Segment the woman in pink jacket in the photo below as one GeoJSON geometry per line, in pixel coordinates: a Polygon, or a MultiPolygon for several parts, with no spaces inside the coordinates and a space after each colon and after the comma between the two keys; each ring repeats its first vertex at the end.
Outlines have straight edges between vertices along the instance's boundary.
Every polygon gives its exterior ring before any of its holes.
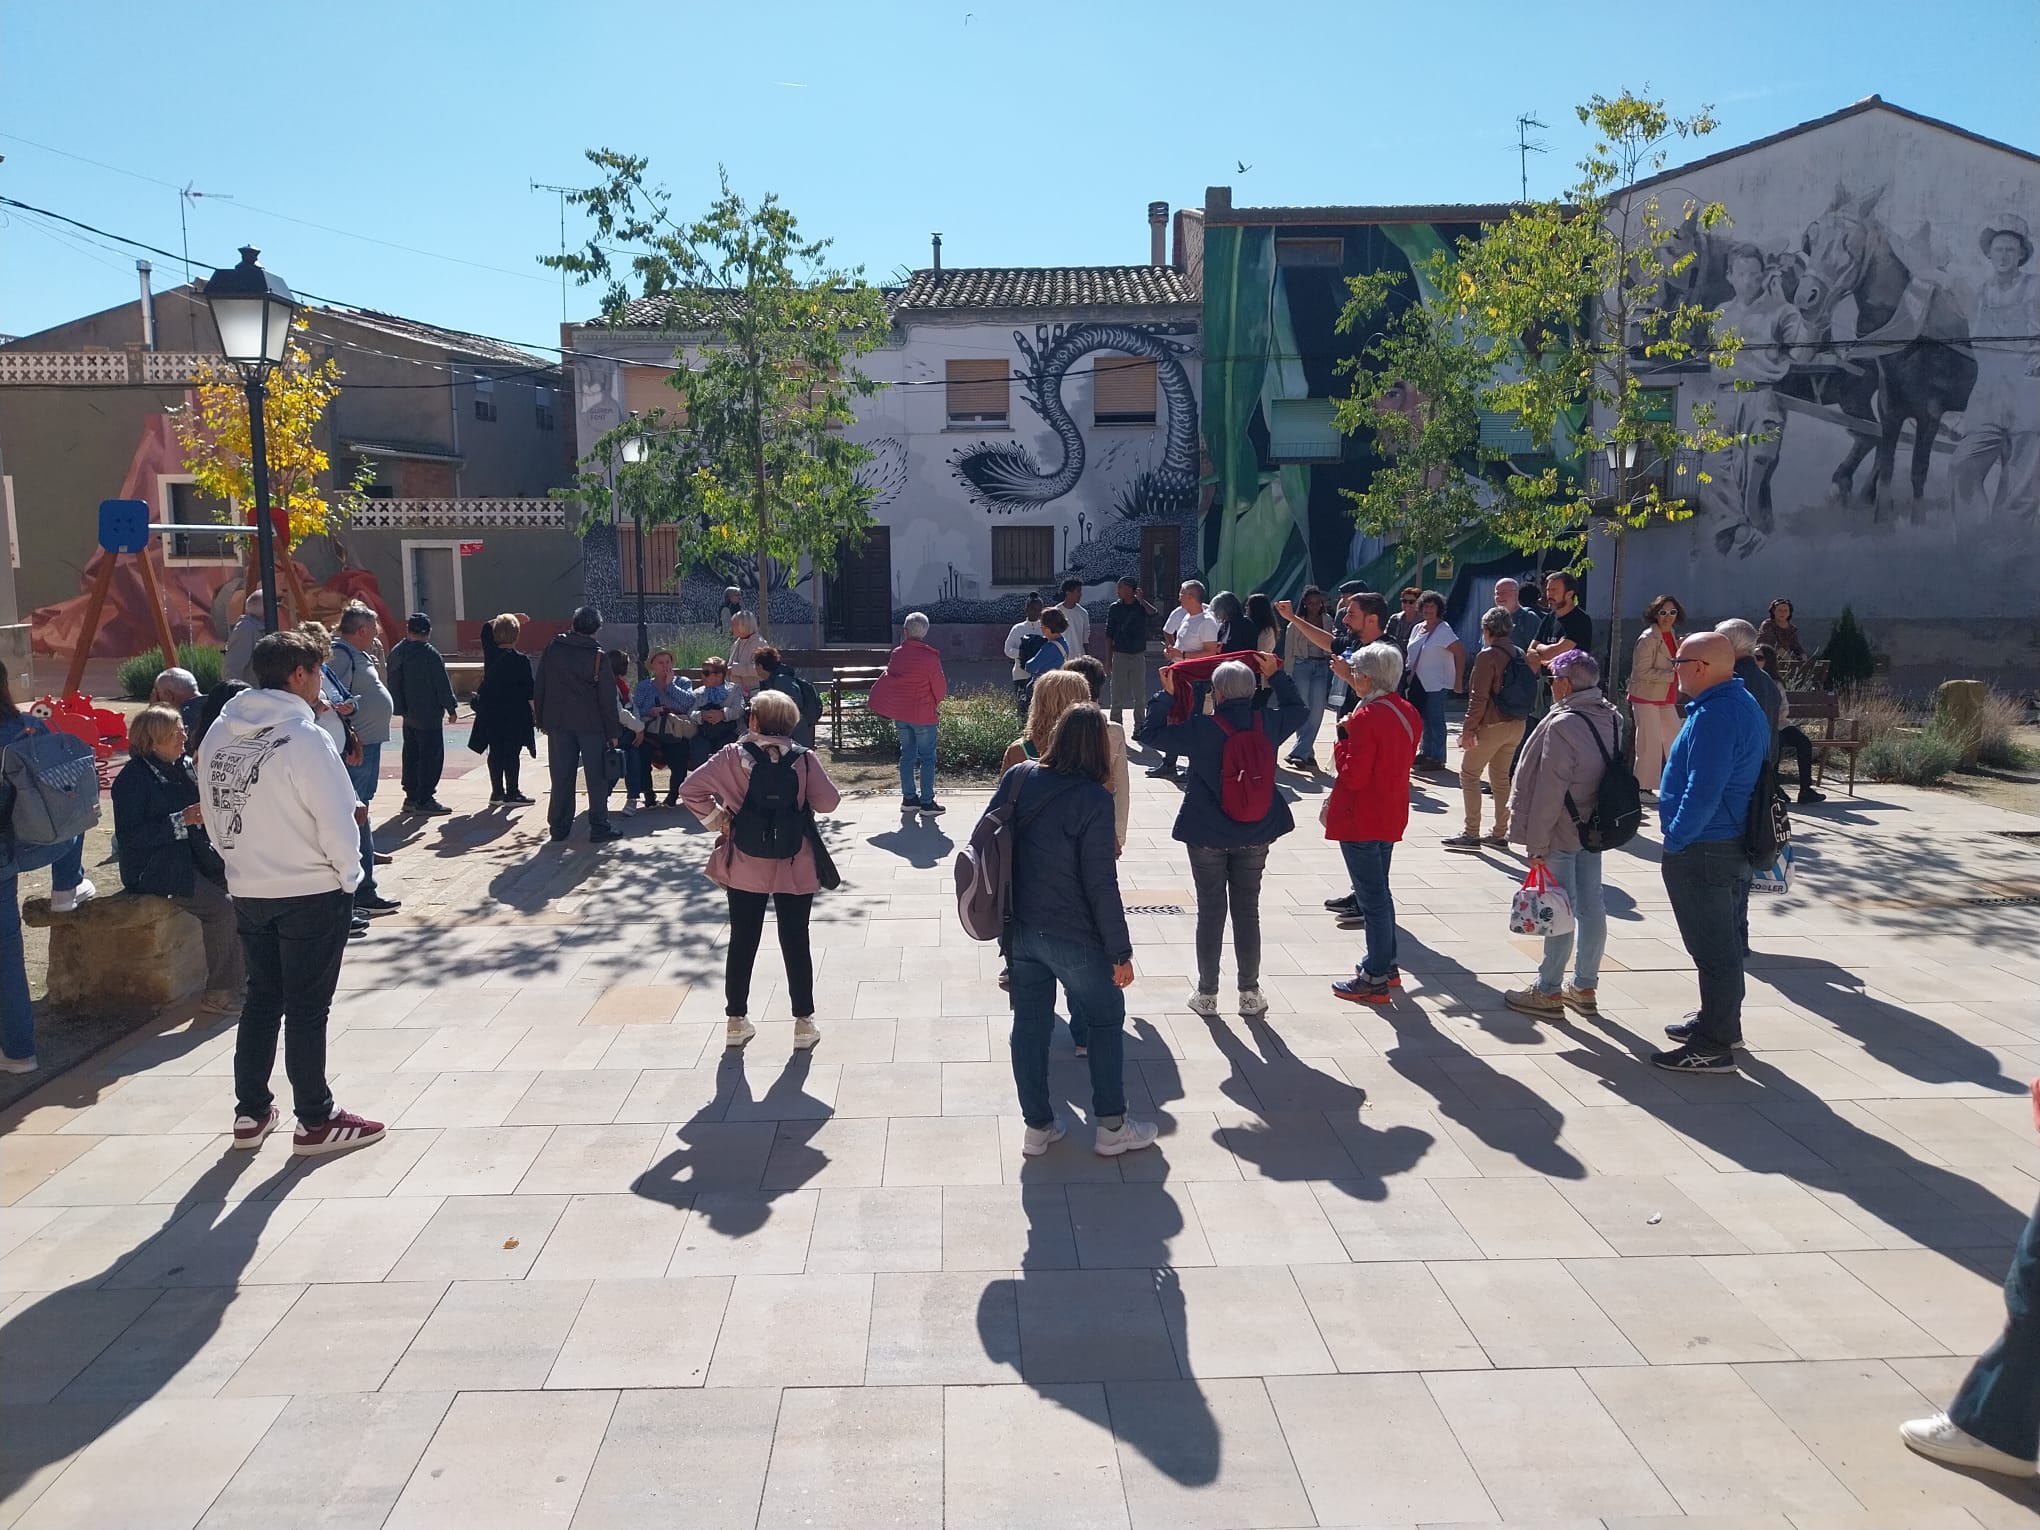
{"type": "Polygon", "coordinates": [[[740,1046],[756,1034],[747,1014],[750,981],[769,903],[775,911],[795,1024],[794,1047],[805,1051],[818,1043],[808,919],[820,882],[808,831],[813,812],[833,812],[841,797],[816,755],[794,743],[791,736],[800,721],[799,704],[781,692],[763,691],[750,701],[750,736],[719,750],[682,781],[679,800],[720,835],[706,865],[709,878],[727,889],[732,933],[726,965],[727,1045],[740,1046]]]}
{"type": "Polygon", "coordinates": [[[939,814],[943,809],[934,796],[938,707],[946,695],[946,682],[939,653],[925,641],[930,621],[924,613],[913,612],[903,620],[903,642],[893,650],[884,674],[874,683],[868,702],[873,713],[894,720],[899,736],[903,813],[939,814]],[[919,768],[919,792],[915,787],[916,762],[919,768]]]}

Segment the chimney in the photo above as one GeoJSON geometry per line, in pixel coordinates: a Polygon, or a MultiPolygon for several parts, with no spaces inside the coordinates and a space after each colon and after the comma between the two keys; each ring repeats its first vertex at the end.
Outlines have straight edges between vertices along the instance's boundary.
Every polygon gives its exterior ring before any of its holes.
{"type": "Polygon", "coordinates": [[[939,273],[942,269],[942,236],[940,232],[935,232],[931,234],[932,250],[932,271],[939,273]]]}
{"type": "Polygon", "coordinates": [[[155,321],[150,281],[152,266],[147,260],[137,260],[136,265],[140,286],[140,311],[143,346],[145,350],[153,352],[156,348],[155,321]]]}
{"type": "Polygon", "coordinates": [[[1167,234],[1169,215],[1169,204],[1165,201],[1151,201],[1148,206],[1147,215],[1151,238],[1150,264],[1158,268],[1168,265],[1167,234]]]}

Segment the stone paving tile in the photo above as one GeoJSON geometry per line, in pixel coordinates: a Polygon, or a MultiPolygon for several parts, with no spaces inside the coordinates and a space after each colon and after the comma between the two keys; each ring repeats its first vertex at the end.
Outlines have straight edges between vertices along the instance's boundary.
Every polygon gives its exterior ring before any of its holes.
{"type": "Polygon", "coordinates": [[[881,1525],[940,1530],[943,1522],[943,1391],[934,1387],[812,1386],[784,1392],[757,1524],[763,1530],[820,1525],[881,1525]]]}
{"type": "Polygon", "coordinates": [[[1420,1375],[1270,1377],[1267,1389],[1318,1523],[1360,1525],[1491,1520],[1494,1512],[1488,1495],[1420,1375]],[[1365,1429],[1351,1427],[1359,1419],[1368,1420],[1365,1429]]]}
{"type": "Polygon", "coordinates": [[[1107,1401],[1116,1437],[1120,1470],[1134,1530],[1228,1530],[1232,1527],[1291,1526],[1312,1523],[1310,1504],[1263,1381],[1246,1380],[1119,1382],[1106,1385],[1107,1401]]]}
{"type": "Polygon", "coordinates": [[[138,1525],[193,1525],[251,1453],[287,1402],[286,1397],[273,1397],[195,1400],[185,1398],[144,1401],[88,1444],[15,1523],[19,1530],[131,1530],[138,1525]]]}
{"type": "Polygon", "coordinates": [[[384,1524],[386,1530],[438,1530],[461,1519],[520,1527],[569,1527],[618,1397],[611,1391],[548,1392],[467,1392],[455,1398],[384,1524]]]}
{"type": "Polygon", "coordinates": [[[1639,1364],[1643,1359],[1558,1260],[1510,1260],[1479,1262],[1431,1262],[1429,1270],[1494,1365],[1507,1368],[1639,1364]]]}
{"type": "MultiPolygon", "coordinates": [[[[149,1299],[148,1307],[98,1352],[58,1395],[63,1402],[138,1401],[155,1397],[210,1397],[217,1394],[304,1293],[302,1286],[264,1286],[239,1289],[220,1287],[117,1294],[149,1299]]],[[[11,1393],[35,1369],[10,1335],[7,1376],[0,1393],[11,1393]]],[[[75,1329],[52,1329],[65,1335],[77,1351],[84,1350],[75,1329]]],[[[66,1314],[38,1311],[35,1321],[63,1322],[66,1314]]],[[[116,1292],[80,1293],[74,1295],[111,1298],[116,1292]]],[[[36,1328],[28,1324],[31,1343],[36,1328]]]]}
{"type": "Polygon", "coordinates": [[[646,1524],[682,1523],[700,1530],[751,1530],[755,1526],[780,1406],[779,1390],[723,1388],[713,1392],[640,1389],[620,1393],[572,1520],[573,1530],[638,1530],[646,1524]]]}
{"type": "Polygon", "coordinates": [[[549,1389],[700,1387],[705,1383],[733,1282],[729,1277],[643,1279],[597,1279],[588,1285],[543,1383],[549,1389]]]}
{"type": "Polygon", "coordinates": [[[378,1391],[443,1296],[448,1283],[387,1281],[373,1284],[331,1284],[310,1286],[219,1392],[225,1398],[378,1391]]]}

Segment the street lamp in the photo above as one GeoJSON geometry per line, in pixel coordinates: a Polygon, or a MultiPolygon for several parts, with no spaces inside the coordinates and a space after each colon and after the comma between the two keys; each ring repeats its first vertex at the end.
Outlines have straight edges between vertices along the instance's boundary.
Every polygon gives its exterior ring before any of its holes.
{"type": "MultiPolygon", "coordinates": [[[[643,674],[649,658],[649,642],[646,615],[644,528],[642,509],[642,490],[631,495],[634,526],[634,544],[637,597],[637,635],[639,670],[643,674]]],[[[641,464],[645,460],[647,447],[644,436],[634,434],[624,438],[621,444],[621,457],[626,466],[641,464]]]]}
{"type": "Polygon", "coordinates": [[[274,538],[270,512],[264,412],[267,377],[284,362],[298,303],[285,283],[258,264],[259,250],[243,246],[238,266],[217,270],[202,290],[217,328],[224,355],[241,373],[247,393],[260,577],[264,599],[264,625],[267,632],[277,631],[279,614],[274,538]]]}

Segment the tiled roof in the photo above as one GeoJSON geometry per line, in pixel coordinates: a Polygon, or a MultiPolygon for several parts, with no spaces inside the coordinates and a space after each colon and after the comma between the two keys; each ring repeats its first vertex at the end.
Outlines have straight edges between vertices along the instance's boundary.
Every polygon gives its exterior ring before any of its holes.
{"type": "Polygon", "coordinates": [[[493,339],[370,310],[324,307],[313,310],[334,322],[345,323],[439,349],[453,357],[525,368],[543,367],[558,364],[554,360],[493,339]]]}
{"type": "Polygon", "coordinates": [[[922,312],[962,309],[1016,309],[1092,307],[1158,307],[1199,304],[1201,297],[1182,272],[1166,265],[922,269],[914,271],[898,302],[899,311],[922,312]]]}
{"type": "MultiPolygon", "coordinates": [[[[611,324],[599,314],[583,322],[585,328],[610,328],[618,330],[643,329],[661,329],[666,326],[674,300],[670,293],[632,298],[625,305],[619,320],[611,324]]],[[[901,290],[896,287],[883,287],[878,289],[883,300],[888,320],[893,317],[901,290]]]]}

